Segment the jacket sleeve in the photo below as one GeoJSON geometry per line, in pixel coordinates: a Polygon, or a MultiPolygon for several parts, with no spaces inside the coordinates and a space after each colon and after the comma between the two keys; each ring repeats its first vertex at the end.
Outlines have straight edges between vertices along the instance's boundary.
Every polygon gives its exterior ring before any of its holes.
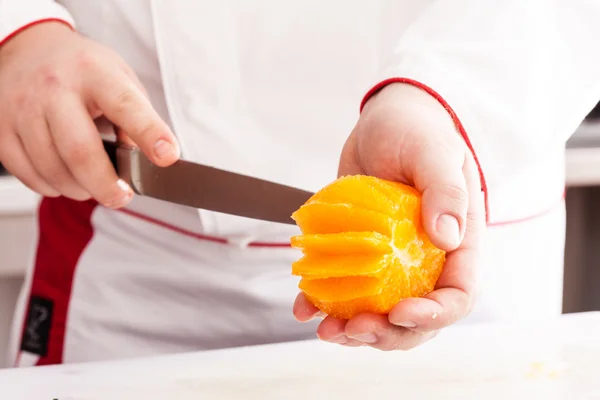
{"type": "Polygon", "coordinates": [[[0,44],[4,43],[14,35],[24,29],[35,24],[48,21],[56,21],[64,23],[68,25],[74,29],[75,25],[72,17],[64,7],[52,0],[0,0],[0,44]]]}
{"type": "Polygon", "coordinates": [[[600,52],[597,45],[600,35],[600,2],[592,0],[433,0],[404,32],[362,103],[361,108],[373,93],[390,82],[407,82],[420,87],[436,97],[451,114],[459,131],[474,154],[480,170],[489,222],[489,202],[497,203],[508,200],[501,188],[510,179],[518,180],[523,171],[543,164],[550,154],[554,154],[554,164],[561,164],[565,142],[600,99],[600,52]]]}

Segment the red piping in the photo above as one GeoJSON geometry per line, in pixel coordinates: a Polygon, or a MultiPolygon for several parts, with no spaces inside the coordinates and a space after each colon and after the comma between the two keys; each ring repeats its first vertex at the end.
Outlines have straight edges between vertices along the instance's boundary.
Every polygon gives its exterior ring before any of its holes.
{"type": "Polygon", "coordinates": [[[74,31],[74,27],[70,23],[62,19],[56,18],[46,18],[31,22],[25,25],[20,27],[8,35],[0,41],[0,46],[1,46],[21,32],[31,27],[42,23],[49,22],[58,22],[68,26],[74,31]]]}
{"type": "MultiPolygon", "coordinates": [[[[128,209],[118,209],[117,211],[124,213],[162,227],[181,234],[198,239],[224,244],[228,244],[230,243],[227,239],[213,236],[196,233],[176,226],[168,223],[148,216],[128,209]]],[[[267,242],[259,242],[252,242],[247,245],[250,247],[290,247],[290,242],[283,243],[267,242]]]]}
{"type": "Polygon", "coordinates": [[[386,85],[393,83],[404,83],[413,85],[423,90],[436,99],[446,110],[450,115],[456,127],[472,154],[479,172],[482,190],[484,194],[486,221],[489,225],[489,208],[488,189],[484,174],[480,163],[473,146],[469,138],[463,125],[455,112],[445,100],[436,91],[424,84],[415,80],[407,78],[395,77],[380,82],[368,91],[361,101],[360,109],[361,113],[363,109],[370,97],[386,85]]]}

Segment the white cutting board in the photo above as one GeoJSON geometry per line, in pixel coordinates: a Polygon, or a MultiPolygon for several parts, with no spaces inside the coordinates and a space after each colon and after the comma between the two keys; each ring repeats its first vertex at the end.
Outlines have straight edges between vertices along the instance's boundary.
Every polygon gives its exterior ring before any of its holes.
{"type": "Polygon", "coordinates": [[[285,400],[302,399],[421,399],[600,399],[600,313],[588,313],[562,317],[557,320],[514,325],[465,325],[448,329],[428,344],[408,352],[382,352],[366,348],[349,348],[313,341],[243,348],[140,360],[15,370],[0,372],[0,399],[41,400],[122,400],[279,399],[285,400]]]}

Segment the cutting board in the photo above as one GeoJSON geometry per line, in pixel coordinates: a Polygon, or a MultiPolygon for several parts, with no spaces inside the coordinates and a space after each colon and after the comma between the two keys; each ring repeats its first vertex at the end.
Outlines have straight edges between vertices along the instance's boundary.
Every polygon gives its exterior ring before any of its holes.
{"type": "Polygon", "coordinates": [[[446,330],[427,344],[407,352],[383,352],[367,348],[351,348],[315,341],[310,341],[222,350],[171,356],[161,356],[148,359],[1,371],[0,376],[0,398],[28,400],[110,400],[289,399],[420,399],[600,399],[600,312],[564,316],[555,320],[508,324],[485,324],[457,326],[446,330]]]}

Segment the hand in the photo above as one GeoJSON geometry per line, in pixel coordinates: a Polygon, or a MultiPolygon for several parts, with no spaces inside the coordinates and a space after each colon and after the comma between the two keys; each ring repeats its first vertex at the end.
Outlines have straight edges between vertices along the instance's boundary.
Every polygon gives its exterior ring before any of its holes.
{"type": "MultiPolygon", "coordinates": [[[[445,266],[434,291],[422,298],[405,299],[398,303],[388,315],[361,314],[348,321],[327,317],[319,325],[316,335],[323,340],[350,346],[368,345],[381,350],[407,350],[425,342],[435,336],[441,329],[454,323],[468,314],[473,306],[474,298],[479,240],[485,225],[485,215],[479,175],[472,155],[457,131],[447,111],[429,94],[411,85],[396,83],[387,86],[368,101],[355,128],[345,144],[340,160],[339,175],[359,174],[370,175],[411,185],[422,193],[422,212],[424,229],[435,245],[448,252],[445,266]]],[[[300,293],[294,306],[294,315],[300,321],[307,321],[322,314],[300,293]]]]}
{"type": "Polygon", "coordinates": [[[116,208],[124,206],[131,200],[133,193],[130,187],[118,178],[103,148],[102,142],[93,120],[103,115],[117,126],[120,140],[137,146],[158,166],[168,166],[178,159],[180,150],[173,133],[152,107],[141,84],[134,73],[119,56],[109,49],[80,35],[61,23],[49,22],[33,26],[20,33],[0,47],[0,156],[0,163],[28,187],[44,196],[55,197],[60,195],[77,200],[95,199],[105,206],[116,208]]]}

